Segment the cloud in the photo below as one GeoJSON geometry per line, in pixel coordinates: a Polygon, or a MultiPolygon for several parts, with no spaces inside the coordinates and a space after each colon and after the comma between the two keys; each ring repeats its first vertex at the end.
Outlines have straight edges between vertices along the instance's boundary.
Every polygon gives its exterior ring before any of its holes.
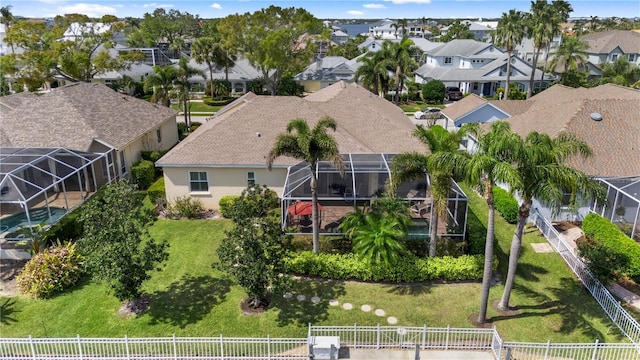
{"type": "Polygon", "coordinates": [[[100,17],[106,14],[112,15],[116,15],[116,9],[112,7],[103,5],[93,4],[78,3],[73,5],[61,6],[58,7],[59,11],[64,14],[68,14],[75,13],[84,14],[90,17],[100,17]]]}
{"type": "Polygon", "coordinates": [[[143,4],[143,8],[173,8],[174,6],[175,5],[169,4],[161,4],[153,3],[149,3],[147,4],[143,4]]]}
{"type": "Polygon", "coordinates": [[[363,7],[369,9],[386,9],[386,6],[383,4],[363,4],[363,7]]]}
{"type": "Polygon", "coordinates": [[[39,2],[47,4],[56,4],[65,3],[68,1],[66,0],[39,0],[39,2]]]}
{"type": "Polygon", "coordinates": [[[212,3],[214,4],[210,5],[211,8],[218,9],[218,10],[222,9],[222,6],[218,3],[212,3]]]}
{"type": "Polygon", "coordinates": [[[350,10],[346,12],[351,15],[358,16],[364,15],[364,12],[356,10],[350,10]]]}
{"type": "Polygon", "coordinates": [[[431,0],[383,0],[389,2],[390,2],[394,4],[411,4],[409,3],[418,4],[427,4],[431,3],[431,0]]]}

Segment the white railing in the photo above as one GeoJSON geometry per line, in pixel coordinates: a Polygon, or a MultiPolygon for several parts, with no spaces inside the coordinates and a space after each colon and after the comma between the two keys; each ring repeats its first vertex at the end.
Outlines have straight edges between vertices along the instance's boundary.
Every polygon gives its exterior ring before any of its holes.
{"type": "Polygon", "coordinates": [[[629,314],[625,310],[620,303],[597,278],[594,277],[587,267],[568,244],[563,239],[559,233],[548,220],[541,215],[535,208],[532,212],[535,225],[578,277],[607,315],[620,330],[624,334],[640,349],[640,324],[629,314]]]}
{"type": "Polygon", "coordinates": [[[637,349],[631,344],[606,344],[597,342],[590,344],[571,344],[535,343],[529,343],[509,342],[505,343],[502,351],[505,360],[520,359],[543,360],[552,359],[599,360],[629,360],[640,359],[637,349]]]}
{"type": "Polygon", "coordinates": [[[249,359],[308,359],[308,350],[307,339],[301,338],[226,338],[221,336],[216,338],[127,338],[78,338],[6,338],[0,339],[0,359],[89,359],[93,360],[100,359],[174,359],[249,359]]]}

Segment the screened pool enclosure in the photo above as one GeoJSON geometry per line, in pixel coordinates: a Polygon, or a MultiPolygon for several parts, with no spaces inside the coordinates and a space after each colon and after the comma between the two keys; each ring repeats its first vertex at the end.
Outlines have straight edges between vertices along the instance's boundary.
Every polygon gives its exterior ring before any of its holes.
{"type": "Polygon", "coordinates": [[[10,240],[30,237],[34,225],[51,225],[81,203],[102,185],[111,182],[115,174],[112,159],[112,153],[85,153],[62,148],[28,148],[0,147],[0,238],[10,240]]]}
{"type": "MultiPolygon", "coordinates": [[[[343,219],[357,207],[367,206],[373,200],[387,192],[387,183],[390,178],[390,164],[393,160],[394,154],[342,154],[345,167],[344,177],[330,162],[323,161],[319,162],[316,170],[319,209],[321,222],[320,232],[327,235],[341,235],[342,231],[340,227],[343,219]]],[[[301,162],[289,168],[282,196],[282,225],[294,233],[308,233],[312,232],[311,215],[311,168],[307,163],[301,162]]],[[[410,237],[428,237],[433,210],[432,201],[428,175],[418,181],[403,183],[398,186],[395,196],[410,203],[413,225],[408,232],[410,237]]],[[[466,230],[467,204],[467,197],[456,183],[452,182],[448,198],[447,215],[438,217],[437,234],[454,237],[463,238],[466,230]]]]}
{"type": "Polygon", "coordinates": [[[619,227],[621,231],[636,241],[640,241],[640,177],[624,177],[620,178],[616,178],[598,179],[607,190],[607,204],[595,202],[591,205],[591,211],[599,215],[608,219],[619,227]]]}

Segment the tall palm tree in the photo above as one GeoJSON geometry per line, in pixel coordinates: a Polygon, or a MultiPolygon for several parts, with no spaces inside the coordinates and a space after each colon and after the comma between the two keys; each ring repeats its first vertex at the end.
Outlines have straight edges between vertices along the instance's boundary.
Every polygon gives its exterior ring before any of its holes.
{"type": "Polygon", "coordinates": [[[587,42],[575,36],[562,35],[562,43],[558,48],[551,61],[550,68],[554,71],[558,71],[559,67],[564,72],[571,70],[582,71],[587,61],[587,55],[586,51],[588,50],[589,46],[587,42]]]}
{"type": "Polygon", "coordinates": [[[422,141],[429,150],[429,154],[421,154],[416,152],[404,153],[395,156],[391,165],[391,183],[392,189],[391,193],[395,193],[394,189],[401,184],[410,181],[423,179],[428,175],[430,182],[430,190],[433,203],[433,210],[430,219],[429,256],[436,257],[437,239],[437,227],[439,216],[447,216],[447,204],[451,183],[451,178],[454,172],[455,162],[441,163],[432,161],[435,155],[441,153],[449,153],[453,159],[456,155],[464,156],[463,152],[458,151],[461,141],[467,134],[470,127],[464,125],[456,132],[450,132],[439,125],[428,128],[418,125],[413,135],[422,141]]]}
{"type": "MultiPolygon", "coordinates": [[[[564,0],[553,0],[550,8],[548,8],[551,16],[544,19],[548,21],[549,27],[553,32],[548,40],[546,44],[546,48],[544,64],[544,70],[546,70],[547,66],[550,49],[550,45],[554,38],[561,33],[561,24],[567,22],[570,14],[573,10],[571,4],[564,0]]],[[[540,90],[544,79],[544,72],[543,70],[540,79],[540,90]]]]}
{"type": "Polygon", "coordinates": [[[551,12],[551,5],[548,4],[546,0],[536,0],[535,2],[531,1],[531,11],[525,15],[525,19],[528,33],[528,36],[532,39],[534,47],[534,55],[532,63],[532,71],[530,77],[527,98],[531,97],[533,93],[535,71],[541,49],[546,46],[553,39],[554,33],[551,22],[551,18],[553,15],[551,12]]]}
{"type": "Polygon", "coordinates": [[[575,189],[581,189],[585,198],[603,198],[603,188],[581,171],[573,168],[566,163],[569,158],[585,158],[591,156],[592,152],[588,145],[571,133],[560,133],[557,137],[553,138],[546,134],[531,132],[516,148],[521,149],[515,154],[514,165],[519,177],[517,184],[512,190],[520,196],[521,202],[518,212],[518,218],[510,249],[508,271],[503,294],[497,308],[504,310],[508,309],[511,292],[513,288],[521,246],[524,227],[529,216],[532,204],[532,199],[536,199],[555,209],[561,205],[564,191],[575,189]]]}
{"type": "Polygon", "coordinates": [[[204,72],[189,65],[189,61],[187,57],[181,57],[176,70],[176,76],[173,82],[174,88],[176,89],[176,93],[183,105],[184,117],[187,131],[189,131],[191,123],[190,110],[189,106],[190,92],[191,87],[190,78],[199,75],[204,78],[205,76],[204,72]]]}
{"type": "Polygon", "coordinates": [[[627,56],[625,55],[619,57],[612,63],[606,63],[602,65],[602,76],[601,83],[614,83],[623,86],[629,86],[640,79],[640,67],[629,62],[627,56]]]}
{"type": "Polygon", "coordinates": [[[217,43],[215,39],[210,37],[203,37],[196,40],[192,45],[191,51],[193,59],[199,64],[206,63],[209,70],[209,78],[211,82],[211,96],[213,97],[214,92],[213,85],[213,69],[216,64],[214,60],[212,55],[213,49],[217,43]]]}
{"type": "Polygon", "coordinates": [[[382,49],[376,52],[368,52],[356,61],[363,63],[356,71],[355,76],[356,82],[362,81],[362,84],[374,93],[378,94],[379,97],[383,97],[387,93],[389,80],[389,72],[386,65],[388,64],[387,56],[390,51],[390,42],[384,42],[382,49]]]}
{"type": "Polygon", "coordinates": [[[517,45],[521,43],[524,36],[525,28],[524,16],[522,12],[512,9],[507,13],[503,13],[499,21],[493,36],[493,43],[505,49],[508,53],[506,72],[507,72],[504,99],[508,99],[511,70],[511,60],[512,54],[517,45]]]}
{"type": "Polygon", "coordinates": [[[400,99],[399,94],[402,90],[404,86],[404,81],[406,76],[411,74],[418,66],[413,55],[418,49],[414,46],[414,42],[405,35],[400,42],[392,44],[390,48],[392,57],[389,62],[395,66],[395,82],[396,86],[395,93],[395,101],[396,105],[400,105],[400,99]]]}
{"type": "MultiPolygon", "coordinates": [[[[7,5],[0,8],[0,22],[4,25],[5,29],[5,34],[8,34],[10,29],[13,24],[15,20],[15,18],[11,11],[12,6],[11,5],[7,5]]],[[[10,45],[12,51],[12,55],[14,52],[14,46],[12,41],[10,45]]]]}
{"type": "Polygon", "coordinates": [[[298,118],[291,120],[287,125],[286,132],[278,135],[272,148],[267,157],[267,166],[270,171],[276,158],[283,156],[289,156],[304,161],[310,165],[310,183],[312,200],[313,252],[319,254],[319,221],[318,202],[316,170],[319,161],[328,161],[332,164],[343,174],[344,172],[344,164],[334,137],[327,133],[328,128],[335,131],[337,126],[335,120],[329,117],[324,117],[311,129],[304,119],[298,118]]]}
{"type": "Polygon", "coordinates": [[[144,84],[145,90],[153,89],[153,94],[152,101],[162,103],[165,107],[170,107],[170,88],[177,75],[176,72],[176,68],[171,65],[161,66],[155,65],[157,66],[153,66],[154,73],[148,76],[145,80],[144,84]]]}

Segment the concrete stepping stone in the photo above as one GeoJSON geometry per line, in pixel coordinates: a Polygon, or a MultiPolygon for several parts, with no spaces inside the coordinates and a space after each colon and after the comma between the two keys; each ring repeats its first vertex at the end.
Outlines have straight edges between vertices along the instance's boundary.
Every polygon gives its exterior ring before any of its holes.
{"type": "Polygon", "coordinates": [[[344,303],[342,306],[344,310],[349,310],[353,309],[353,305],[350,303],[344,303]]]}
{"type": "Polygon", "coordinates": [[[311,302],[314,303],[319,303],[321,301],[320,297],[315,296],[311,298],[311,302]]]}
{"type": "Polygon", "coordinates": [[[381,317],[386,315],[386,312],[384,310],[380,309],[376,309],[374,313],[378,316],[382,316],[381,317]]]}
{"type": "Polygon", "coordinates": [[[286,299],[288,299],[292,298],[292,293],[288,292],[287,292],[282,296],[286,299]]]}
{"type": "Polygon", "coordinates": [[[397,324],[398,321],[396,317],[392,317],[392,316],[387,318],[387,322],[390,324],[397,324]]]}
{"type": "Polygon", "coordinates": [[[365,305],[367,304],[363,305],[359,308],[364,312],[368,312],[372,310],[372,307],[369,305],[365,305]]]}
{"type": "Polygon", "coordinates": [[[329,305],[332,306],[337,306],[339,305],[339,301],[334,299],[333,299],[329,301],[329,305]]]}
{"type": "Polygon", "coordinates": [[[298,296],[296,297],[298,301],[304,301],[306,298],[306,296],[301,294],[300,295],[296,295],[298,296]]]}

